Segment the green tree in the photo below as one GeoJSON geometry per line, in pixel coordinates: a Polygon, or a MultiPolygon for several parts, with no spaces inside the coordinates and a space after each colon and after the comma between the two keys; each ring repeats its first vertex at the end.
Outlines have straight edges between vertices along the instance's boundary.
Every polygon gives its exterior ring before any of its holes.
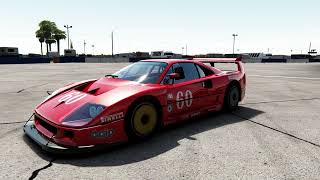
{"type": "Polygon", "coordinates": [[[41,45],[41,55],[43,55],[43,43],[45,40],[45,38],[43,33],[40,29],[36,31],[36,37],[38,38],[41,45]]]}
{"type": "Polygon", "coordinates": [[[53,36],[57,43],[57,49],[59,56],[60,54],[60,40],[65,39],[66,39],[66,32],[58,29],[58,27],[55,31],[53,36]]]}
{"type": "Polygon", "coordinates": [[[49,47],[51,52],[51,44],[55,43],[55,40],[53,38],[54,32],[58,29],[55,23],[47,20],[44,20],[39,23],[39,30],[36,31],[36,35],[37,35],[37,31],[44,39],[45,44],[46,42],[47,54],[49,51],[49,47]]]}

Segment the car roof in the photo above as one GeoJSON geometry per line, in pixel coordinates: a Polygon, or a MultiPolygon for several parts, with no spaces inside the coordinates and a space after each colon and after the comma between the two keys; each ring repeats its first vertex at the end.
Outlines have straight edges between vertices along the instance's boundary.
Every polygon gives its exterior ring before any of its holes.
{"type": "Polygon", "coordinates": [[[165,62],[169,64],[177,63],[182,62],[192,62],[194,63],[195,61],[184,59],[148,59],[146,60],[141,60],[144,62],[165,62]]]}
{"type": "Polygon", "coordinates": [[[201,64],[201,65],[206,67],[213,71],[216,75],[217,74],[221,73],[221,70],[218,69],[210,66],[208,66],[205,64],[199,61],[190,60],[186,59],[149,59],[145,60],[142,60],[142,62],[164,62],[169,64],[167,65],[171,65],[175,63],[186,62],[194,63],[197,64],[201,64]]]}

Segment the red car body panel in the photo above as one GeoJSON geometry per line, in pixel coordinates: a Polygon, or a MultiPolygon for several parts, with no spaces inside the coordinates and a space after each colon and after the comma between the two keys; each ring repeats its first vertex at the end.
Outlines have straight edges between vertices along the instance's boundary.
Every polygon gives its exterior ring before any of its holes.
{"type": "Polygon", "coordinates": [[[244,97],[245,93],[246,81],[244,69],[242,63],[239,59],[207,59],[179,60],[166,59],[162,60],[146,60],[146,62],[166,62],[168,65],[163,72],[156,84],[144,84],[131,81],[114,78],[102,78],[95,80],[89,80],[71,84],[56,91],[48,98],[36,107],[34,123],[35,128],[42,136],[59,145],[65,147],[74,147],[116,143],[129,140],[125,131],[125,117],[130,106],[139,98],[145,96],[151,96],[157,99],[162,108],[161,124],[165,125],[185,120],[198,115],[212,111],[219,111],[222,107],[226,90],[231,81],[237,81],[241,88],[241,101],[244,97]],[[162,80],[171,66],[176,63],[183,63],[190,62],[210,70],[214,73],[209,76],[176,84],[161,84],[162,80]],[[71,114],[87,103],[99,104],[107,107],[99,115],[87,124],[79,127],[72,127],[63,124],[63,120],[71,114]],[[238,71],[230,72],[224,72],[216,68],[205,65],[204,63],[235,63],[238,67],[238,71]],[[210,83],[212,87],[204,89],[205,83],[210,83]]]}

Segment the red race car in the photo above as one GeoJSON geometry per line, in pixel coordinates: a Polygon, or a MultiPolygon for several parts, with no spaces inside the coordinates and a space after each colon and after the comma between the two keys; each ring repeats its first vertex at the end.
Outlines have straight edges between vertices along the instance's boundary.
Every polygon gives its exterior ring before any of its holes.
{"type": "Polygon", "coordinates": [[[195,117],[210,112],[218,111],[222,109],[233,110],[244,97],[245,93],[246,79],[243,65],[240,58],[234,59],[222,59],[208,58],[206,59],[179,60],[173,59],[157,59],[141,61],[130,65],[111,75],[98,79],[82,81],[68,85],[55,91],[35,108],[33,116],[24,124],[24,132],[45,150],[53,152],[78,150],[124,142],[131,140],[140,140],[151,136],[160,127],[195,117]],[[233,63],[237,66],[237,70],[231,71],[222,71],[214,67],[214,63],[233,63]]]}

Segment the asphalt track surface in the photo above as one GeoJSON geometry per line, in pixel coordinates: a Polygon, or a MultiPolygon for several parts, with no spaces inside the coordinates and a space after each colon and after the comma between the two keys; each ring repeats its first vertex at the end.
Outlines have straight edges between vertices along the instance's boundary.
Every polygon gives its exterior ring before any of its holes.
{"type": "Polygon", "coordinates": [[[80,155],[72,157],[56,156],[44,153],[25,136],[22,129],[23,124],[30,116],[34,107],[47,96],[47,91],[51,91],[68,83],[85,79],[97,78],[115,71],[128,64],[33,64],[29,65],[0,65],[0,107],[1,111],[0,122],[0,179],[136,179],[266,179],[320,179],[320,64],[246,64],[248,83],[246,97],[236,112],[227,114],[220,113],[201,118],[165,129],[158,133],[151,139],[142,143],[121,145],[104,151],[80,155]]]}

